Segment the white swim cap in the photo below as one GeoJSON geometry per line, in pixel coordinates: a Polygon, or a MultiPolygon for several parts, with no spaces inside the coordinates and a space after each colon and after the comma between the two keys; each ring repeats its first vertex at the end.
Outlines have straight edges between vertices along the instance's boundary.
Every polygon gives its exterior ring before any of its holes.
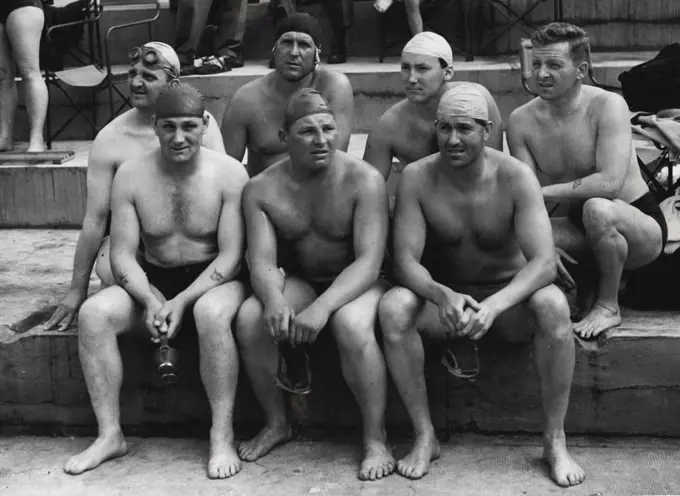
{"type": "Polygon", "coordinates": [[[488,122],[488,105],[485,97],[479,89],[470,84],[461,84],[449,90],[441,97],[437,111],[437,117],[467,117],[488,122]]]}
{"type": "Polygon", "coordinates": [[[153,41],[145,44],[144,47],[152,48],[165,58],[168,63],[175,69],[178,76],[180,73],[180,62],[178,56],[175,51],[171,46],[167,44],[162,42],[153,41]]]}
{"type": "Polygon", "coordinates": [[[445,38],[433,32],[425,31],[414,35],[405,46],[401,53],[408,53],[420,55],[425,55],[435,57],[444,60],[448,67],[452,66],[453,62],[453,56],[451,47],[445,38]]]}

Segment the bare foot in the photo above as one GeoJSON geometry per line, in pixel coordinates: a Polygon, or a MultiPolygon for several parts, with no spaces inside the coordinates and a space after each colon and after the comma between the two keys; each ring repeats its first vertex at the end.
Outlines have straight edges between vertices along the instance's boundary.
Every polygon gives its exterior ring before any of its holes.
{"type": "Polygon", "coordinates": [[[210,452],[210,459],[208,463],[208,477],[211,479],[224,479],[237,474],[241,469],[241,462],[231,441],[225,440],[222,435],[211,441],[210,452]]]}
{"type": "Polygon", "coordinates": [[[127,454],[127,444],[120,430],[118,433],[110,436],[97,438],[86,450],[70,458],[64,467],[64,471],[68,474],[77,475],[97,467],[104,462],[108,460],[123,456],[127,454]]]}
{"type": "Polygon", "coordinates": [[[414,445],[410,453],[396,464],[398,473],[407,478],[412,479],[417,479],[421,478],[429,472],[429,468],[430,462],[439,458],[440,454],[440,447],[434,433],[416,438],[414,445]]]}
{"type": "Polygon", "coordinates": [[[390,449],[382,442],[371,441],[366,443],[365,456],[361,464],[358,476],[359,480],[378,480],[391,474],[395,468],[395,461],[390,449]]]}
{"type": "Polygon", "coordinates": [[[588,314],[580,321],[574,324],[574,332],[583,339],[593,339],[603,332],[609,329],[617,326],[621,324],[621,315],[618,305],[612,307],[596,302],[593,306],[588,314]]]}
{"type": "Polygon", "coordinates": [[[252,462],[265,455],[276,446],[290,440],[292,435],[290,425],[286,424],[275,425],[271,426],[267,425],[252,439],[241,443],[238,448],[238,456],[245,461],[252,462]]]}
{"type": "Polygon", "coordinates": [[[544,448],[543,457],[550,466],[552,479],[559,485],[563,487],[575,486],[583,482],[586,476],[585,471],[576,463],[567,450],[564,434],[552,440],[544,439],[544,448]]]}
{"type": "Polygon", "coordinates": [[[30,143],[27,152],[31,153],[36,152],[44,152],[48,149],[47,148],[44,142],[44,141],[40,141],[42,142],[30,143]]]}

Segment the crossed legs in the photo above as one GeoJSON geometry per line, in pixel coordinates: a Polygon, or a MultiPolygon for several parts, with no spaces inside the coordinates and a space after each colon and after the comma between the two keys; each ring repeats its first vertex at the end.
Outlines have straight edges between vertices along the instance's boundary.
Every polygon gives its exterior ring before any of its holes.
{"type": "MultiPolygon", "coordinates": [[[[522,305],[507,311],[498,318],[491,331],[506,334],[509,339],[516,340],[517,328],[529,335],[533,330],[536,364],[539,376],[546,424],[544,432],[544,456],[550,465],[552,478],[561,486],[577,485],[584,480],[585,474],[568,453],[563,425],[567,410],[574,365],[574,346],[566,299],[559,289],[552,285],[536,292],[522,305]],[[535,329],[521,328],[528,321],[534,323],[535,329]]],[[[399,286],[387,292],[380,304],[379,316],[383,332],[385,356],[392,378],[413,423],[415,439],[411,452],[396,464],[398,472],[407,478],[418,479],[429,471],[430,462],[439,457],[439,445],[436,439],[429,411],[424,372],[424,353],[420,333],[424,332],[443,337],[445,332],[440,323],[436,306],[419,298],[410,290],[399,286]]]]}
{"type": "MultiPolygon", "coordinates": [[[[117,341],[119,335],[135,331],[145,334],[138,306],[125,290],[117,286],[111,286],[99,292],[85,302],[79,311],[79,354],[87,386],[99,428],[98,437],[91,446],[81,453],[72,457],[64,467],[65,472],[74,475],[93,469],[107,460],[125,455],[128,449],[120,425],[119,395],[123,376],[122,363],[117,341]]],[[[210,458],[207,475],[212,478],[225,478],[241,470],[233,445],[232,414],[238,370],[236,350],[231,332],[231,323],[245,295],[243,285],[238,282],[230,282],[213,289],[202,296],[194,306],[194,316],[198,333],[201,375],[212,410],[213,423],[210,435],[210,458]]]]}
{"type": "MultiPolygon", "coordinates": [[[[388,475],[394,469],[394,462],[386,443],[384,416],[386,401],[385,367],[374,333],[378,304],[385,290],[383,283],[377,283],[371,289],[333,314],[329,322],[329,328],[321,332],[332,332],[339,348],[343,375],[359,404],[363,420],[364,456],[358,476],[363,480],[375,480],[388,475]]],[[[277,445],[290,439],[291,432],[286,413],[283,393],[275,384],[278,356],[277,345],[264,329],[262,322],[263,306],[256,297],[252,296],[242,306],[237,317],[237,332],[242,354],[255,394],[263,408],[265,416],[265,425],[257,436],[239,447],[239,454],[245,461],[253,461],[264,455],[277,445]]],[[[285,283],[284,296],[296,313],[300,312],[317,297],[314,291],[305,281],[288,276],[285,283]]]]}

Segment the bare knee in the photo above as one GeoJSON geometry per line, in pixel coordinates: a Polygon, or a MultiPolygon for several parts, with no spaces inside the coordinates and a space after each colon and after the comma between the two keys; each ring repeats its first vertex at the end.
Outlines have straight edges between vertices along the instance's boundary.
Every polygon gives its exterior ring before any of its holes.
{"type": "Polygon", "coordinates": [[[117,306],[114,301],[104,295],[97,294],[85,301],[80,308],[78,314],[78,328],[79,340],[86,338],[97,338],[105,334],[112,334],[111,329],[115,321],[115,317],[117,313],[117,306]]]}
{"type": "Polygon", "coordinates": [[[388,291],[383,297],[379,306],[379,319],[383,336],[386,341],[400,340],[404,334],[413,329],[415,318],[420,307],[418,297],[408,289],[399,287],[388,291]]]}
{"type": "Polygon", "coordinates": [[[371,319],[366,317],[367,312],[376,315],[371,312],[350,311],[346,306],[336,311],[330,320],[330,325],[338,346],[341,352],[356,353],[360,353],[372,344],[376,344],[375,335],[375,318],[371,319]]]}
{"type": "Polygon", "coordinates": [[[539,290],[532,295],[528,301],[529,306],[536,320],[537,330],[540,334],[551,338],[561,340],[566,339],[573,340],[571,327],[570,312],[569,306],[566,297],[563,292],[553,285],[550,285],[539,290]]]}
{"type": "Polygon", "coordinates": [[[583,212],[583,223],[587,233],[590,235],[601,235],[615,230],[617,226],[618,213],[616,205],[613,201],[602,198],[590,198],[584,203],[583,212]]]}
{"type": "Polygon", "coordinates": [[[258,298],[253,295],[244,301],[238,310],[236,318],[236,331],[240,346],[247,347],[252,346],[260,340],[264,331],[262,320],[264,310],[262,305],[258,298]]]}
{"type": "MultiPolygon", "coordinates": [[[[207,330],[218,329],[229,329],[238,311],[241,300],[239,297],[241,292],[235,290],[233,298],[226,297],[222,292],[209,291],[198,299],[194,305],[193,310],[194,319],[197,324],[198,333],[201,334],[207,330]]],[[[241,284],[239,283],[229,283],[232,284],[241,284]]]]}

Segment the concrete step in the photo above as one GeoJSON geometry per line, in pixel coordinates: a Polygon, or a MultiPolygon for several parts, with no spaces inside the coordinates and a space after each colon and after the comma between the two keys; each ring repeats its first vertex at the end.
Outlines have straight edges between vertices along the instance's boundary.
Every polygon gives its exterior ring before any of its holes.
{"type": "MultiPolygon", "coordinates": [[[[87,432],[94,432],[94,419],[78,359],[77,328],[61,332],[46,332],[35,326],[68,289],[77,230],[3,230],[0,241],[4,269],[0,273],[0,426],[17,430],[48,431],[84,427],[87,432]]],[[[623,324],[586,348],[578,346],[567,428],[570,433],[680,435],[680,376],[676,360],[680,350],[680,323],[675,313],[624,311],[623,324]]],[[[489,432],[540,432],[542,411],[531,346],[505,344],[485,341],[480,348],[480,375],[474,383],[450,377],[439,361],[443,343],[428,343],[427,375],[432,414],[437,428],[489,432]]],[[[129,433],[150,434],[177,428],[180,433],[205,428],[209,420],[208,407],[198,375],[195,355],[183,354],[182,383],[169,388],[161,383],[151,359],[153,348],[145,341],[123,338],[121,344],[126,373],[122,394],[122,419],[129,433]]],[[[355,403],[341,376],[337,353],[331,340],[323,340],[313,349],[314,394],[292,405],[298,423],[308,427],[335,428],[356,428],[360,418],[355,403]]],[[[242,433],[260,422],[260,410],[252,396],[245,375],[241,374],[235,418],[242,433]]],[[[389,426],[406,431],[410,428],[407,416],[395,391],[390,387],[387,418],[389,426]]],[[[92,290],[97,290],[98,282],[93,276],[92,290]]]]}

